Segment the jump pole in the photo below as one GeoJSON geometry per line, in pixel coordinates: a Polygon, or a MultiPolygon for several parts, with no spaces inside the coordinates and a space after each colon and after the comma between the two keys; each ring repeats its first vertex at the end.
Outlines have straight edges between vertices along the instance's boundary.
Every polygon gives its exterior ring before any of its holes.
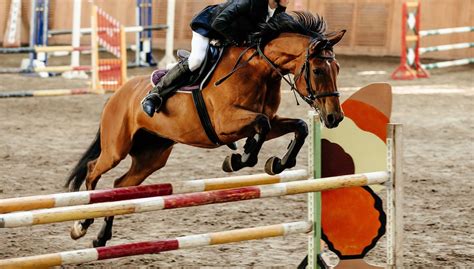
{"type": "MultiPolygon", "coordinates": [[[[159,25],[140,26],[142,25],[134,26],[128,26],[124,27],[125,34],[126,33],[135,33],[145,31],[153,31],[164,30],[168,29],[168,26],[163,24],[157,24],[159,25]]],[[[55,30],[51,30],[47,33],[51,36],[60,35],[67,35],[72,34],[72,30],[64,29],[57,29],[55,30]]],[[[81,35],[91,35],[92,33],[92,28],[80,28],[79,31],[81,35]]]]}
{"type": "Polygon", "coordinates": [[[428,64],[423,64],[421,65],[424,69],[429,70],[435,69],[448,67],[462,65],[470,64],[474,64],[474,58],[468,58],[466,59],[462,59],[449,61],[445,61],[428,64]]]}
{"type": "Polygon", "coordinates": [[[10,92],[4,92],[0,93],[0,99],[3,98],[9,98],[32,97],[42,97],[73,95],[80,95],[87,94],[91,93],[89,88],[78,88],[76,89],[65,89],[43,90],[22,91],[10,92]]]}
{"type": "Polygon", "coordinates": [[[433,29],[429,30],[425,30],[419,31],[419,35],[422,37],[434,35],[440,35],[457,33],[472,32],[474,31],[474,26],[463,26],[465,27],[447,28],[433,29]]]}
{"type": "Polygon", "coordinates": [[[389,174],[385,171],[379,172],[365,173],[303,181],[273,184],[260,186],[253,186],[233,189],[173,195],[162,197],[155,197],[103,203],[88,205],[82,205],[22,212],[0,214],[0,228],[8,228],[21,227],[83,219],[122,215],[163,210],[211,204],[215,204],[272,197],[276,197],[328,190],[340,188],[372,185],[373,184],[381,184],[385,182],[389,179],[389,174]]]}
{"type": "Polygon", "coordinates": [[[74,52],[91,51],[91,46],[35,46],[34,51],[38,53],[39,52],[45,52],[49,53],[54,52],[74,52]]]}
{"type": "Polygon", "coordinates": [[[207,246],[217,245],[282,236],[286,236],[294,234],[309,233],[312,227],[310,223],[304,221],[300,222],[296,222],[242,229],[211,233],[179,237],[171,239],[134,243],[71,251],[42,255],[4,260],[0,260],[0,268],[40,268],[82,263],[131,256],[149,254],[157,254],[163,252],[181,249],[188,249],[207,246]]]}
{"type": "Polygon", "coordinates": [[[276,175],[261,174],[207,179],[202,179],[179,182],[137,186],[122,188],[104,190],[73,192],[46,195],[42,195],[5,199],[0,200],[0,213],[6,213],[49,208],[91,204],[151,197],[197,192],[237,188],[258,185],[264,185],[308,179],[308,175],[305,169],[299,170],[285,171],[280,174],[276,175]]]}

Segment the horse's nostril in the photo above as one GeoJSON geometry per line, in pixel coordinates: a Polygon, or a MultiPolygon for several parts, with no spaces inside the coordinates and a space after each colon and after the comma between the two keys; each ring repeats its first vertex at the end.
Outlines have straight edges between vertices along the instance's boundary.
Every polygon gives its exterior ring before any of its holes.
{"type": "Polygon", "coordinates": [[[328,114],[327,116],[327,120],[330,125],[333,125],[335,123],[336,119],[337,118],[333,115],[335,114],[328,114]]]}

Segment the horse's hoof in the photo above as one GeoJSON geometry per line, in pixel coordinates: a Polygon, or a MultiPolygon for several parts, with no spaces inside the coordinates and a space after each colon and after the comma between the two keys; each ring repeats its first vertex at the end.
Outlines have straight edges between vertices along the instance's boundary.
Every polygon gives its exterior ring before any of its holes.
{"type": "Polygon", "coordinates": [[[275,175],[281,173],[284,169],[285,171],[285,167],[281,165],[281,159],[277,157],[274,156],[267,160],[266,164],[265,165],[265,172],[270,175],[275,175]]]}
{"type": "Polygon", "coordinates": [[[103,247],[106,245],[106,241],[102,241],[98,239],[96,239],[92,241],[92,244],[94,248],[103,247]]]}
{"type": "Polygon", "coordinates": [[[78,221],[76,221],[72,227],[70,233],[71,238],[75,240],[76,240],[84,236],[87,232],[87,230],[83,228],[80,222],[78,221]]]}
{"type": "Polygon", "coordinates": [[[239,170],[242,168],[241,155],[239,154],[231,154],[231,155],[226,157],[222,165],[222,170],[226,172],[234,172],[239,170]]]}
{"type": "Polygon", "coordinates": [[[294,160],[287,160],[285,164],[284,163],[285,169],[287,169],[292,168],[296,166],[296,159],[292,159],[294,160]]]}

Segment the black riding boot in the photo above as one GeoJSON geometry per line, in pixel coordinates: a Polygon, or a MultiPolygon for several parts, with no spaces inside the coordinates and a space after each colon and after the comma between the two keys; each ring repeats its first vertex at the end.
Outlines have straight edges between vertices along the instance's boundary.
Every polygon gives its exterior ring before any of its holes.
{"type": "Polygon", "coordinates": [[[154,113],[159,111],[162,105],[166,100],[166,98],[173,94],[175,92],[182,86],[183,82],[183,78],[189,76],[191,72],[187,61],[179,63],[174,67],[168,71],[168,72],[150,92],[142,101],[142,107],[144,111],[148,116],[153,117],[154,113]]]}

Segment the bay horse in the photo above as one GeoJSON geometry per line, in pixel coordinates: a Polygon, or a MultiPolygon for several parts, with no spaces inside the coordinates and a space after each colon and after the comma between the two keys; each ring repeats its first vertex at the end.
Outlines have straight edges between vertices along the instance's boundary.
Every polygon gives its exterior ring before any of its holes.
{"type": "MultiPolygon", "coordinates": [[[[295,81],[292,88],[313,108],[319,111],[321,119],[328,128],[335,128],[344,117],[339,101],[336,80],[339,70],[339,66],[334,56],[333,47],[342,39],[345,30],[326,34],[326,22],[321,18],[305,12],[296,12],[292,15],[284,13],[278,15],[264,25],[256,35],[261,42],[261,46],[246,50],[240,46],[227,48],[209,83],[202,92],[215,133],[224,144],[230,144],[243,138],[247,138],[243,154],[232,154],[225,159],[223,166],[224,171],[236,171],[242,168],[254,166],[258,160],[258,154],[264,141],[276,138],[289,133],[296,134],[283,158],[273,157],[268,160],[265,166],[266,173],[274,174],[295,166],[297,155],[303,145],[309,129],[303,120],[284,117],[277,115],[281,99],[281,83],[284,75],[293,74],[295,81]],[[218,80],[231,72],[241,53],[246,63],[245,67],[237,70],[219,86],[214,85],[218,80]]],[[[180,143],[203,148],[215,148],[219,146],[210,141],[202,126],[194,106],[191,94],[178,93],[168,99],[163,109],[152,118],[148,117],[142,110],[140,102],[151,88],[149,77],[137,77],[130,80],[110,97],[104,108],[97,136],[71,173],[66,184],[71,191],[77,191],[85,181],[87,190],[94,190],[100,177],[130,155],[132,159],[131,168],[113,183],[115,188],[139,185],[151,174],[165,166],[174,144],[180,143]]],[[[112,236],[113,216],[106,218],[98,237],[93,242],[94,247],[103,246],[112,236]]],[[[89,226],[93,223],[94,218],[75,222],[71,230],[71,238],[77,239],[85,235],[89,226]]]]}

